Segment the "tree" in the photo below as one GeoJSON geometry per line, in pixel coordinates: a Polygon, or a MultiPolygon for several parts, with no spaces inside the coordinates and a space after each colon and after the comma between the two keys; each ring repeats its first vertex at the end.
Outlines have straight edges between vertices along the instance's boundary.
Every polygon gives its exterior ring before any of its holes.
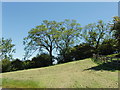
{"type": "Polygon", "coordinates": [[[32,61],[28,60],[27,60],[23,61],[23,63],[24,69],[28,69],[32,68],[32,61]]]}
{"type": "Polygon", "coordinates": [[[58,49],[61,56],[62,58],[63,56],[63,60],[65,63],[65,59],[67,62],[66,58],[67,59],[66,55],[67,56],[66,54],[69,53],[71,47],[75,45],[76,44],[75,41],[77,42],[78,40],[78,38],[80,34],[82,28],[81,28],[80,24],[75,21],[77,20],[72,20],[66,19],[62,22],[60,22],[59,26],[60,24],[59,33],[60,31],[59,37],[57,43],[56,41],[57,49],[58,49]]]}
{"type": "Polygon", "coordinates": [[[111,30],[114,31],[114,34],[113,34],[115,38],[117,41],[116,40],[117,44],[119,53],[120,51],[120,17],[116,16],[114,17],[112,18],[114,18],[113,21],[114,25],[113,23],[112,26],[111,30]]]}
{"type": "Polygon", "coordinates": [[[15,51],[14,46],[16,45],[12,44],[12,40],[10,39],[4,39],[3,37],[0,43],[0,49],[1,53],[0,51],[1,55],[0,58],[3,59],[12,59],[12,54],[16,52],[15,51]]]}
{"type": "Polygon", "coordinates": [[[13,71],[16,70],[22,70],[24,68],[23,64],[24,66],[23,62],[18,59],[16,59],[12,61],[11,64],[11,68],[13,71]]]}
{"type": "Polygon", "coordinates": [[[109,37],[110,38],[111,38],[110,35],[111,37],[110,32],[110,28],[109,24],[105,24],[102,20],[99,20],[97,23],[89,24],[84,27],[83,31],[82,36],[86,43],[88,43],[95,48],[95,53],[98,53],[98,51],[97,51],[99,46],[101,42],[103,42],[104,39],[109,37]]]}
{"type": "Polygon", "coordinates": [[[82,43],[82,44],[74,46],[71,50],[70,55],[71,53],[72,58],[74,58],[76,60],[85,59],[86,58],[90,58],[91,57],[93,53],[94,47],[91,46],[87,43],[82,43]]]}
{"type": "Polygon", "coordinates": [[[52,65],[52,53],[55,48],[55,42],[58,36],[57,30],[58,26],[58,23],[55,21],[50,21],[44,20],[42,24],[38,26],[37,26],[28,32],[28,36],[25,38],[24,39],[24,45],[27,45],[25,46],[25,50],[26,52],[25,57],[30,57],[32,54],[33,53],[38,50],[41,51],[41,50],[45,50],[49,53],[51,62],[52,65]]]}
{"type": "Polygon", "coordinates": [[[32,58],[33,65],[32,65],[34,68],[43,67],[51,65],[50,55],[44,53],[40,55],[35,56],[37,57],[32,58]]]}
{"type": "Polygon", "coordinates": [[[108,55],[116,53],[117,49],[116,51],[116,44],[115,46],[116,43],[115,39],[105,39],[102,43],[101,45],[100,43],[98,50],[100,55],[108,55]]]}
{"type": "Polygon", "coordinates": [[[7,72],[11,70],[11,61],[7,59],[2,59],[2,72],[7,72]]]}

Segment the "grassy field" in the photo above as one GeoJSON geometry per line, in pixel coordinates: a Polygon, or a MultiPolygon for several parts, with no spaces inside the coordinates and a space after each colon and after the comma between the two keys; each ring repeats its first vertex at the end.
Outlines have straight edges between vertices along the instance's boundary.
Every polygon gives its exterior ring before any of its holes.
{"type": "Polygon", "coordinates": [[[118,73],[117,69],[116,71],[98,70],[94,70],[90,69],[89,68],[97,66],[97,64],[96,64],[89,59],[85,59],[85,60],[76,61],[63,64],[61,64],[53,66],[41,68],[31,69],[18,71],[5,73],[2,74],[2,87],[5,88],[118,88],[118,73]]]}

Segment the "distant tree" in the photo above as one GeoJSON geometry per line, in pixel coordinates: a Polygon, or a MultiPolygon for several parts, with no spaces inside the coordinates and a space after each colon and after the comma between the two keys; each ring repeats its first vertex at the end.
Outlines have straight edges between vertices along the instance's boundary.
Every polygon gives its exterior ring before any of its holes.
{"type": "Polygon", "coordinates": [[[0,55],[1,53],[0,57],[1,59],[5,59],[9,60],[12,59],[12,54],[16,52],[15,51],[14,46],[16,45],[12,44],[12,40],[10,39],[4,39],[3,37],[0,43],[0,52],[1,50],[0,55]]]}
{"type": "Polygon", "coordinates": [[[11,70],[11,61],[7,59],[2,59],[2,72],[7,72],[11,70]]]}
{"type": "Polygon", "coordinates": [[[28,69],[32,68],[32,61],[28,60],[27,60],[23,61],[23,63],[24,69],[28,69]]]}
{"type": "Polygon", "coordinates": [[[37,57],[32,58],[32,62],[33,62],[32,66],[35,68],[48,66],[52,64],[51,63],[50,57],[51,59],[50,55],[44,53],[40,55],[35,56],[37,57]]]}
{"type": "Polygon", "coordinates": [[[66,19],[58,25],[60,25],[60,27],[59,31],[60,31],[59,37],[57,43],[56,41],[57,49],[58,49],[60,54],[58,54],[62,56],[60,57],[63,57],[63,62],[66,62],[67,60],[67,53],[71,52],[70,51],[70,48],[74,46],[76,43],[77,41],[78,43],[78,38],[80,34],[82,28],[81,28],[80,24],[75,21],[77,20],[73,20],[66,19]]]}
{"type": "Polygon", "coordinates": [[[25,57],[30,57],[32,54],[33,53],[38,50],[41,51],[42,49],[47,51],[48,52],[50,56],[51,63],[52,65],[52,53],[55,48],[55,42],[58,37],[58,33],[57,31],[58,27],[58,23],[55,21],[50,21],[44,20],[42,24],[38,26],[37,26],[29,31],[28,34],[28,36],[24,38],[25,52],[26,50],[25,57]]]}
{"type": "Polygon", "coordinates": [[[16,59],[12,61],[11,64],[11,68],[13,71],[16,70],[20,70],[24,69],[23,66],[24,68],[23,64],[24,65],[22,61],[18,59],[16,59]]]}
{"type": "Polygon", "coordinates": [[[89,24],[84,27],[83,31],[82,36],[86,43],[88,43],[95,48],[95,53],[98,53],[98,51],[97,51],[99,46],[101,42],[103,42],[104,39],[109,37],[110,35],[110,28],[109,24],[105,24],[102,20],[99,20],[97,23],[89,24]]]}

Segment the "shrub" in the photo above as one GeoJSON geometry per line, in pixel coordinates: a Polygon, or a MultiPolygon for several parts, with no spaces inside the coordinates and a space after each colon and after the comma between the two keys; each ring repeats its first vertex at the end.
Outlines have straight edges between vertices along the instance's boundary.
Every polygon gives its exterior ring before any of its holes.
{"type": "Polygon", "coordinates": [[[11,62],[12,66],[11,64],[11,68],[14,72],[16,70],[20,70],[24,69],[23,62],[18,59],[15,60],[11,62]]]}
{"type": "Polygon", "coordinates": [[[93,52],[94,48],[88,44],[87,43],[83,43],[83,44],[78,45],[74,47],[74,48],[71,52],[72,57],[76,59],[75,60],[83,59],[92,57],[93,52]]]}
{"type": "Polygon", "coordinates": [[[2,62],[2,72],[7,72],[11,70],[11,61],[7,59],[3,59],[2,62]]]}
{"type": "Polygon", "coordinates": [[[32,61],[28,60],[27,60],[23,62],[24,69],[27,69],[32,68],[32,61]]]}
{"type": "Polygon", "coordinates": [[[51,63],[50,56],[47,54],[43,53],[43,54],[37,56],[33,58],[32,59],[32,67],[36,68],[39,67],[43,67],[51,65],[51,63]]]}

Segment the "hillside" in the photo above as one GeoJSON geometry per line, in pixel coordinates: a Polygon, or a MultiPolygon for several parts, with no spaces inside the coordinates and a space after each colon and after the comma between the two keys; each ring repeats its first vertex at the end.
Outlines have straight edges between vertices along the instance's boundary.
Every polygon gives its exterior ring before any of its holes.
{"type": "Polygon", "coordinates": [[[97,64],[93,63],[90,59],[86,59],[84,60],[76,61],[63,64],[61,64],[53,66],[41,68],[31,69],[18,71],[5,73],[2,74],[3,82],[3,88],[117,88],[118,86],[118,71],[114,71],[100,70],[93,70],[89,69],[89,68],[97,66],[97,64]]]}

